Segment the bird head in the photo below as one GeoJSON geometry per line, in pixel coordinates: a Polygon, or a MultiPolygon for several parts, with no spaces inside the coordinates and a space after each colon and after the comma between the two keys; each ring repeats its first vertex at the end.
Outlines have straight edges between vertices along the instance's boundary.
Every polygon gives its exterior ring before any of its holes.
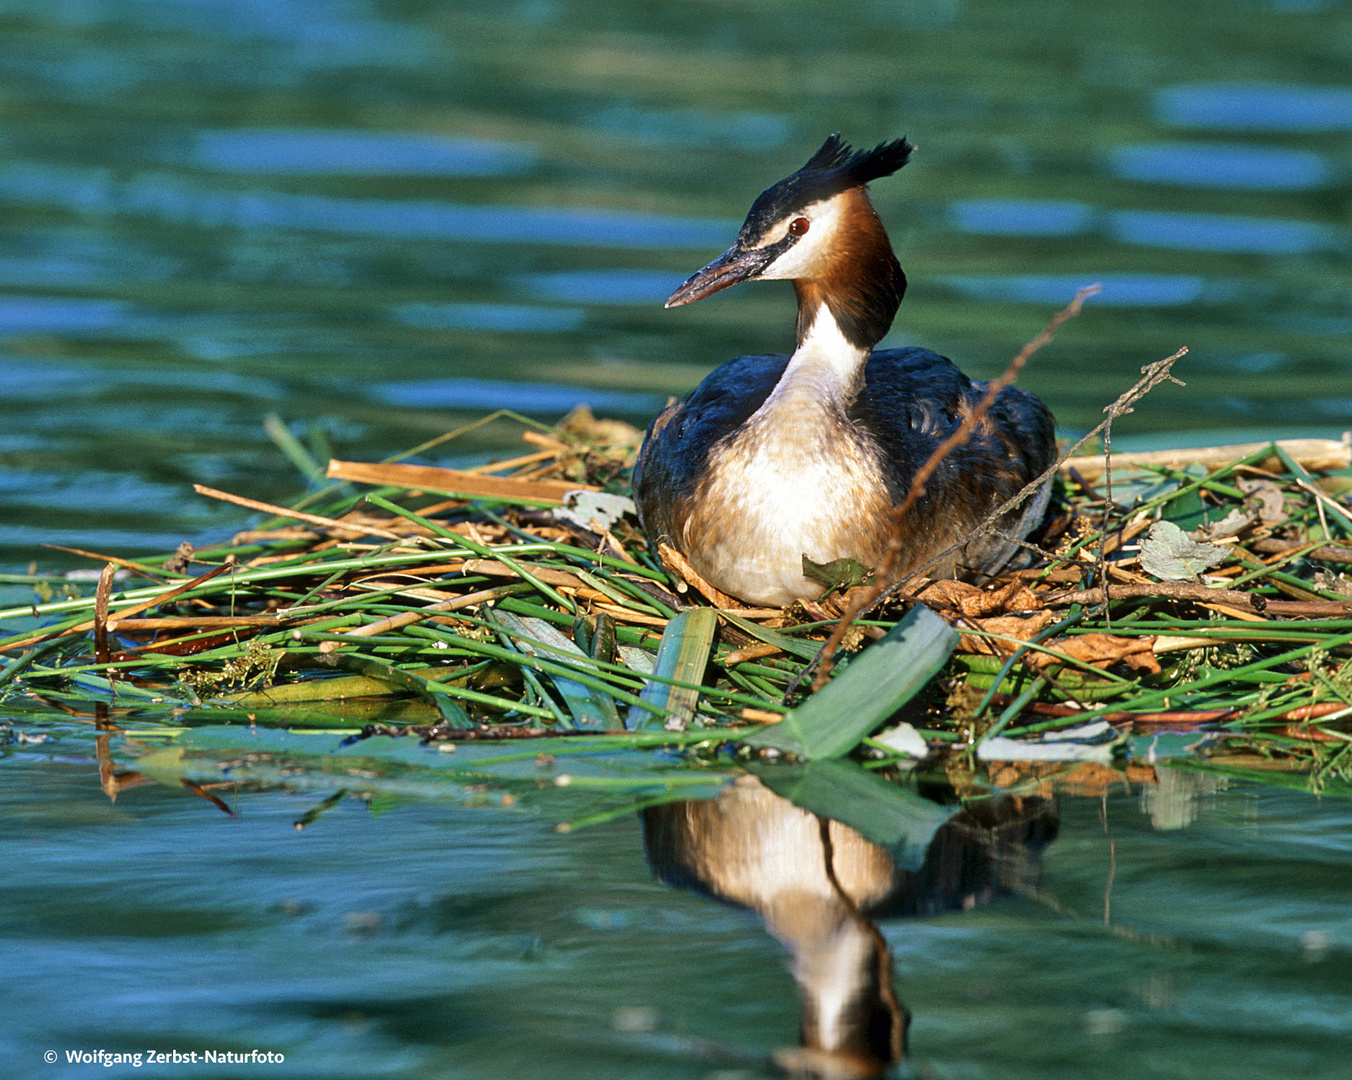
{"type": "Polygon", "coordinates": [[[833,133],[802,168],[764,191],[754,202],[732,246],[684,282],[664,304],[668,308],[685,305],[747,280],[823,280],[847,271],[852,260],[864,253],[875,256],[879,241],[895,267],[889,241],[863,189],[868,182],[894,173],[905,165],[914,148],[905,138],[856,151],[833,133]]]}

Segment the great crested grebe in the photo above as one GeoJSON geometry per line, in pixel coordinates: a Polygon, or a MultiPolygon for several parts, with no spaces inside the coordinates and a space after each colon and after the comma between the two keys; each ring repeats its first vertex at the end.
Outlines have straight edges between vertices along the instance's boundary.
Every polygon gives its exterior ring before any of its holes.
{"type": "MultiPolygon", "coordinates": [[[[792,280],[798,300],[797,347],[793,355],[740,356],[716,369],[686,398],[666,408],[649,426],[632,483],[641,523],[653,544],[669,543],[710,585],[753,604],[776,606],[819,596],[825,587],[803,573],[803,556],[821,564],[847,558],[875,566],[892,532],[891,509],[904,498],[915,472],[981,397],[987,384],[971,381],[945,358],[919,347],[871,351],[891,327],[907,283],[864,185],[901,169],[914,148],[903,138],[856,152],[833,134],[802,168],[757,197],[732,247],[680,285],[665,306],[688,304],[745,280],[792,280]]],[[[999,504],[1045,470],[1056,456],[1052,417],[1039,398],[1013,387],[1004,390],[970,438],[943,460],[902,522],[900,572],[919,566],[969,533],[999,504]]],[[[973,541],[928,571],[942,577],[960,568],[993,574],[1007,564],[1018,547],[1008,539],[986,538],[973,541]]],[[[1001,523],[1002,532],[1021,539],[1041,520],[1050,490],[1046,486],[1001,523]]]]}

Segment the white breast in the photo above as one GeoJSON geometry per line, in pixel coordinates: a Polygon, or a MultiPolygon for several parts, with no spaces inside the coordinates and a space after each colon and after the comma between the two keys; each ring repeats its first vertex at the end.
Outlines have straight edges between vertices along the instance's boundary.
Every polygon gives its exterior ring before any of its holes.
{"type": "Polygon", "coordinates": [[[753,603],[774,606],[820,595],[824,586],[802,574],[803,555],[821,564],[848,557],[872,565],[878,556],[877,517],[886,511],[886,499],[878,505],[884,478],[853,438],[843,438],[839,422],[832,424],[818,401],[781,400],[776,407],[753,419],[736,438],[714,452],[705,500],[712,513],[692,515],[686,524],[685,547],[696,570],[720,588],[753,603]]]}
{"type": "Polygon", "coordinates": [[[701,575],[722,590],[755,604],[778,606],[821,595],[823,584],[802,575],[803,555],[821,564],[849,557],[871,566],[879,556],[890,500],[871,445],[848,421],[846,411],[856,392],[868,354],[847,341],[824,305],[771,394],[740,430],[712,450],[698,508],[684,523],[682,542],[690,562],[701,575]]]}

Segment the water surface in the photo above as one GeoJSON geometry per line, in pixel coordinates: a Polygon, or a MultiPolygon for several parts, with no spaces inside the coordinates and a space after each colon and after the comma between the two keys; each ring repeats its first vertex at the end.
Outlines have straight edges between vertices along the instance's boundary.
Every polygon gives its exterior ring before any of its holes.
{"type": "MultiPolygon", "coordinates": [[[[223,538],[248,523],[247,512],[193,495],[194,482],[279,501],[306,486],[262,426],[274,412],[321,455],[377,460],[506,406],[552,421],[580,401],[638,424],[729,356],[791,348],[792,296],[786,285],[750,286],[674,312],[660,306],[669,289],[729,243],[754,195],[804,161],[832,130],[861,145],[907,134],[921,151],[873,193],[911,284],[889,344],[922,344],[990,377],[1085,283],[1105,286],[1021,377],[1053,406],[1065,434],[1088,429],[1145,364],[1190,346],[1178,375],[1119,422],[1113,445],[1340,434],[1352,415],[1348,9],[1328,2],[1065,7],[1052,1],[672,4],[554,0],[503,3],[352,0],[6,0],[0,22],[0,572],[90,566],[49,543],[130,556],[223,538]]],[[[300,833],[293,825],[320,797],[271,791],[230,793],[236,818],[184,789],[144,784],[107,798],[89,725],[15,698],[0,701],[0,722],[58,739],[0,745],[0,930],[8,974],[0,1005],[0,1073],[18,1077],[144,1076],[145,1069],[65,1064],[65,1050],[271,1049],[288,1060],[247,1074],[306,1077],[764,1076],[766,1056],[797,1042],[800,1005],[786,950],[753,914],[660,883],[648,869],[636,817],[561,837],[550,814],[482,793],[461,800],[341,802],[300,833]]],[[[1348,811],[1344,801],[1236,781],[1169,797],[1127,783],[1056,797],[1057,837],[1040,852],[1038,886],[958,910],[879,916],[911,1027],[915,1074],[940,1077],[1343,1077],[1350,1057],[1348,811]]],[[[451,465],[518,453],[517,431],[498,424],[436,449],[428,460],[451,465]]],[[[161,1076],[236,1076],[199,1066],[154,1066],[161,1076]]],[[[5,603],[28,604],[31,590],[7,585],[5,603]]],[[[136,756],[113,740],[119,770],[136,756]]]]}
{"type": "MultiPolygon", "coordinates": [[[[52,747],[6,748],[0,926],[9,968],[0,1049],[11,1077],[82,1077],[95,1066],[65,1064],[65,1049],[263,1050],[287,1057],[269,1076],[769,1077],[769,1056],[797,1046],[801,1004],[787,949],[752,912],[662,884],[651,871],[635,816],[560,837],[547,814],[507,805],[490,789],[456,804],[367,805],[351,797],[299,832],[295,825],[319,796],[220,791],[238,813],[232,818],[182,788],[131,786],[111,802],[102,790],[92,737],[67,728],[52,747]],[[39,1060],[50,1046],[64,1052],[58,1067],[39,1060]]],[[[972,852],[875,915],[890,952],[896,997],[910,1013],[910,1065],[918,1075],[1023,1077],[1232,1075],[1237,1077],[1343,1076],[1352,1025],[1349,985],[1352,816],[1346,802],[1168,773],[1157,786],[1119,786],[1100,795],[1024,796],[1042,824],[1019,841],[1005,824],[1005,853],[1022,867],[999,877],[972,852]]],[[[157,1066],[159,1075],[200,1076],[202,1068],[157,1066]]],[[[151,1074],[113,1067],[100,1075],[151,1074]]]]}
{"type": "MultiPolygon", "coordinates": [[[[1198,42],[1195,27],[1207,10],[1152,4],[1121,13],[1087,11],[1068,24],[1057,4],[863,3],[842,14],[808,3],[785,3],[771,20],[757,4],[700,5],[688,12],[629,3],[401,4],[316,0],[261,3],[129,0],[44,4],[4,3],[0,188],[0,380],[39,370],[0,400],[0,470],[31,477],[33,439],[51,468],[79,479],[109,466],[129,476],[146,545],[238,525],[236,510],[208,505],[185,514],[193,480],[280,499],[301,482],[262,431],[261,415],[275,411],[300,434],[320,431],[343,457],[385,457],[499,405],[519,404],[549,420],[581,400],[637,423],[728,356],[790,347],[793,306],[785,286],[752,286],[676,312],[660,308],[668,288],[726,245],[755,193],[800,164],[830,130],[862,144],[906,133],[921,148],[911,165],[873,191],[912,285],[889,343],[930,346],[990,376],[1084,283],[1106,288],[1023,377],[1052,404],[1067,434],[1088,428],[1143,364],[1189,345],[1182,378],[1119,424],[1119,445],[1218,435],[1340,434],[1352,393],[1347,351],[1348,79],[1342,5],[1256,3],[1226,15],[1225,41],[1198,42]],[[1260,380],[1244,377],[1255,356],[1273,358],[1260,380]],[[464,396],[409,391],[435,385],[467,388],[464,396]]],[[[0,563],[20,568],[62,511],[36,493],[0,496],[0,563]]],[[[136,534],[91,506],[82,518],[91,545],[130,551],[136,534]]],[[[441,452],[461,461],[512,450],[510,431],[492,427],[441,452]]]]}

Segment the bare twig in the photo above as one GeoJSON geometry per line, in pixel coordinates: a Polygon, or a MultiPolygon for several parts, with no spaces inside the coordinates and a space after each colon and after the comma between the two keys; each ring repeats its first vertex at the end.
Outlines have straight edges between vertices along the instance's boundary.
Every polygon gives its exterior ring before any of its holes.
{"type": "MultiPolygon", "coordinates": [[[[154,607],[165,604],[219,575],[235,568],[235,557],[231,554],[222,565],[198,577],[190,579],[172,590],[157,595],[114,613],[108,613],[107,622],[115,624],[121,619],[135,615],[154,607]]],[[[87,632],[96,626],[96,620],[88,620],[51,635],[42,631],[23,639],[10,642],[0,647],[0,651],[10,651],[54,639],[87,632]]]]}
{"type": "Polygon", "coordinates": [[[1291,543],[1274,538],[1266,538],[1251,542],[1248,546],[1253,550],[1261,553],[1282,555],[1300,552],[1303,557],[1319,561],[1341,563],[1352,563],[1352,548],[1326,545],[1312,546],[1308,544],[1291,543]]]}
{"type": "MultiPolygon", "coordinates": [[[[902,547],[901,523],[914,504],[925,493],[925,484],[938,466],[957,446],[962,445],[981,422],[1001,392],[1011,385],[1030,357],[1048,342],[1062,324],[1079,313],[1085,299],[1097,293],[1101,287],[1094,285],[1080,290],[1070,304],[1052,318],[1042,332],[1024,346],[1001,375],[991,382],[978,405],[967,414],[957,428],[937,447],[915,475],[903,500],[892,511],[892,528],[888,544],[876,569],[873,583],[857,592],[818,656],[813,688],[820,689],[830,675],[834,654],[853,621],[893,585],[893,572],[902,547]]],[[[1004,510],[1018,505],[1044,481],[1041,477],[984,522],[982,528],[993,527],[1004,510]]],[[[938,561],[941,555],[931,560],[926,566],[938,561]]]]}
{"type": "MultiPolygon", "coordinates": [[[[1115,584],[1112,589],[1111,599],[1148,598],[1171,599],[1225,604],[1258,611],[1264,610],[1264,598],[1255,593],[1213,588],[1192,582],[1152,582],[1141,584],[1115,584]]],[[[1106,591],[1101,587],[1049,593],[1041,598],[1044,604],[1058,606],[1077,604],[1091,605],[1105,603],[1107,598],[1106,591]]]]}
{"type": "Polygon", "coordinates": [[[1115,505],[1112,493],[1112,469],[1111,432],[1114,415],[1110,414],[1103,426],[1104,482],[1104,493],[1102,517],[1099,532],[1097,556],[1095,562],[1095,572],[1101,587],[1105,627],[1110,633],[1112,628],[1111,618],[1110,589],[1107,557],[1108,553],[1107,542],[1111,517],[1111,510],[1115,505]]]}
{"type": "MultiPolygon", "coordinates": [[[[1269,600],[1257,593],[1221,589],[1190,582],[1152,582],[1137,584],[1114,584],[1111,593],[1112,600],[1141,599],[1171,599],[1226,606],[1244,612],[1261,613],[1283,617],[1334,618],[1352,613],[1352,600],[1269,600]]],[[[1107,602],[1106,590],[1100,587],[1049,593],[1040,598],[1048,606],[1067,606],[1073,604],[1095,605],[1107,602]]]]}
{"type": "MultiPolygon", "coordinates": [[[[1249,706],[1203,710],[1178,710],[1151,712],[1113,711],[1096,712],[1093,718],[1115,724],[1167,725],[1192,727],[1236,719],[1244,715],[1249,706]]],[[[1322,719],[1344,711],[1349,708],[1343,701],[1318,703],[1296,707],[1267,718],[1268,722],[1305,722],[1322,719]]],[[[1035,716],[1065,718],[1077,716],[1089,711],[1077,706],[1035,701],[1024,705],[1024,711],[1035,716]]],[[[1318,729],[1288,728],[1279,732],[1290,737],[1322,741],[1318,729]]],[[[999,708],[1015,701],[1015,695],[999,693],[992,695],[992,704],[999,708]]],[[[1330,742],[1336,736],[1328,736],[1330,742]]]]}
{"type": "Polygon", "coordinates": [[[371,524],[346,522],[333,518],[310,514],[290,508],[262,502],[215,489],[199,484],[194,484],[194,490],[202,495],[280,517],[303,521],[322,527],[355,531],[361,534],[377,536],[390,540],[403,540],[408,538],[400,534],[371,524]]]}
{"type": "Polygon", "coordinates": [[[1139,380],[1103,411],[1109,415],[1102,422],[1059,455],[1055,463],[1014,495],[992,511],[980,525],[965,537],[941,551],[894,582],[887,580],[881,567],[875,578],[874,586],[861,593],[842,616],[840,621],[818,656],[814,689],[819,688],[829,676],[833,656],[853,620],[887,591],[920,574],[970,542],[995,530],[1005,515],[1040,489],[1042,485],[1054,475],[1064,462],[1097,436],[1117,417],[1131,412],[1133,405],[1163,381],[1184,385],[1170,373],[1173,364],[1188,352],[1186,345],[1168,357],[1144,366],[1139,380]]]}

